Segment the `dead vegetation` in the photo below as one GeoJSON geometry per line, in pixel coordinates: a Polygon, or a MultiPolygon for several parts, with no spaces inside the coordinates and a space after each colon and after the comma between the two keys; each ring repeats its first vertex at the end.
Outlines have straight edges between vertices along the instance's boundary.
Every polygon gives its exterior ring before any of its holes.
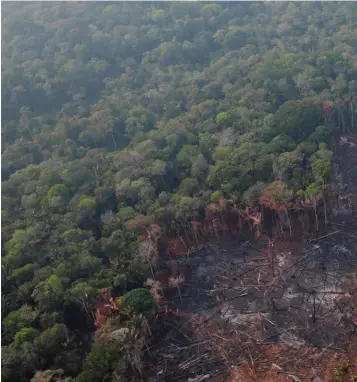
{"type": "Polygon", "coordinates": [[[181,284],[179,294],[176,287],[165,291],[169,310],[175,313],[162,317],[162,325],[168,332],[160,336],[150,350],[156,367],[152,381],[213,381],[217,380],[238,381],[313,381],[315,377],[325,381],[342,381],[354,377],[357,337],[357,282],[356,271],[357,259],[355,252],[357,245],[357,234],[338,230],[306,242],[295,240],[273,242],[267,239],[253,242],[230,241],[225,244],[212,244],[192,257],[181,260],[180,268],[186,270],[181,284]],[[338,370],[346,363],[350,366],[346,372],[341,374],[338,370]]]}

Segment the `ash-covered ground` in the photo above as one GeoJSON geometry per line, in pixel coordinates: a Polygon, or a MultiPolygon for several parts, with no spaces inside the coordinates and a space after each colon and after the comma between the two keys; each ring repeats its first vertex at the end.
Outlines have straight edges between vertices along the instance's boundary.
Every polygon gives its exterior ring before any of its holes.
{"type": "MultiPolygon", "coordinates": [[[[274,243],[274,247],[263,239],[258,242],[241,241],[233,238],[220,243],[212,243],[204,250],[186,259],[180,259],[185,265],[185,281],[180,285],[181,299],[175,287],[166,292],[170,309],[177,312],[174,322],[159,343],[151,349],[157,356],[157,366],[161,372],[154,381],[189,381],[212,380],[217,373],[223,381],[228,376],[231,368],[240,365],[258,363],[262,373],[268,372],[272,365],[282,363],[281,359],[266,358],[265,351],[278,346],[287,352],[279,355],[288,368],[288,373],[303,381],[310,381],[312,370],[323,375],[323,365],[318,363],[305,367],[305,372],[297,371],[291,353],[292,349],[312,350],[318,355],[327,351],[347,352],[357,344],[357,235],[347,229],[316,240],[301,242],[291,239],[274,243]],[[166,356],[165,366],[161,363],[166,356]]],[[[247,380],[269,380],[252,378],[247,380]]]]}
{"type": "Polygon", "coordinates": [[[208,319],[216,321],[220,328],[237,331],[246,336],[250,335],[256,341],[263,343],[285,342],[289,344],[306,343],[321,347],[327,346],[344,347],[343,336],[353,330],[357,324],[353,323],[354,311],[352,297],[357,289],[356,275],[357,263],[357,238],[341,232],[316,243],[299,246],[293,242],[291,247],[286,243],[277,243],[268,255],[264,240],[255,243],[247,242],[243,243],[233,240],[221,245],[217,243],[208,246],[206,250],[187,259],[186,282],[181,286],[182,304],[178,295],[170,300],[171,309],[179,308],[189,315],[195,314],[208,319]]]}

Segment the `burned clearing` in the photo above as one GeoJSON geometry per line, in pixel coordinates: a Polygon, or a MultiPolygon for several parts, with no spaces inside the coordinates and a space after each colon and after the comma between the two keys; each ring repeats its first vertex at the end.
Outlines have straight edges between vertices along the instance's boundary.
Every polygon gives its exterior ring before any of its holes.
{"type": "MultiPolygon", "coordinates": [[[[177,312],[176,323],[167,323],[173,327],[153,348],[160,373],[153,380],[195,380],[210,380],[218,373],[223,380],[222,368],[228,373],[232,366],[248,364],[251,368],[259,358],[260,373],[266,373],[274,363],[279,373],[285,374],[278,367],[282,359],[271,359],[269,363],[265,350],[278,346],[288,352],[303,349],[321,354],[333,351],[347,354],[357,343],[357,273],[357,237],[352,228],[343,230],[334,231],[319,239],[307,240],[303,242],[291,239],[274,242],[263,239],[254,242],[234,240],[226,240],[222,243],[212,243],[205,249],[186,259],[181,259],[185,270],[185,280],[180,287],[181,298],[174,287],[166,292],[170,310],[177,312]],[[171,338],[172,332],[186,330],[191,334],[182,335],[183,341],[171,338]],[[184,347],[186,352],[182,355],[179,347],[184,347]],[[161,367],[169,361],[170,368],[161,367]],[[172,355],[166,350],[171,347],[172,355]]],[[[304,381],[313,376],[312,369],[319,375],[319,362],[304,370],[294,370],[294,363],[299,360],[289,356],[289,367],[286,372],[304,381]]]]}

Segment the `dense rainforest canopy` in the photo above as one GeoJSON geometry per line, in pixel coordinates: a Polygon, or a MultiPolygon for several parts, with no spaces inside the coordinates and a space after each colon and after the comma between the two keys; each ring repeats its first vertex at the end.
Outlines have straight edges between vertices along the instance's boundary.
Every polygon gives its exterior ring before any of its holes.
{"type": "Polygon", "coordinates": [[[183,238],[186,231],[203,223],[209,213],[207,208],[228,200],[249,217],[252,210],[258,219],[261,206],[278,211],[285,228],[289,229],[289,209],[308,208],[316,210],[328,188],[332,154],[331,145],[333,132],[353,129],[356,123],[357,65],[357,4],[350,2],[267,2],[218,2],[140,2],[2,2],[2,377],[4,381],[28,381],[41,370],[62,369],[64,375],[77,381],[101,381],[112,373],[126,380],[129,368],[139,370],[138,361],[130,358],[133,353],[109,339],[93,342],[94,323],[89,311],[103,288],[110,288],[127,312],[130,330],[137,329],[156,308],[143,284],[143,273],[152,271],[151,249],[143,250],[138,238],[156,224],[166,236],[183,238]]]}

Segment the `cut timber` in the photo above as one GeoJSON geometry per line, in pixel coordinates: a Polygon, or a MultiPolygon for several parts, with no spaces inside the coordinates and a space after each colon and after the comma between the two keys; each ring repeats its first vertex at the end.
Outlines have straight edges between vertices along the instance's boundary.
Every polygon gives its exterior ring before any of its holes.
{"type": "Polygon", "coordinates": [[[314,239],[311,240],[311,242],[319,241],[326,238],[334,235],[340,232],[340,230],[335,231],[333,232],[318,238],[314,239]]]}

